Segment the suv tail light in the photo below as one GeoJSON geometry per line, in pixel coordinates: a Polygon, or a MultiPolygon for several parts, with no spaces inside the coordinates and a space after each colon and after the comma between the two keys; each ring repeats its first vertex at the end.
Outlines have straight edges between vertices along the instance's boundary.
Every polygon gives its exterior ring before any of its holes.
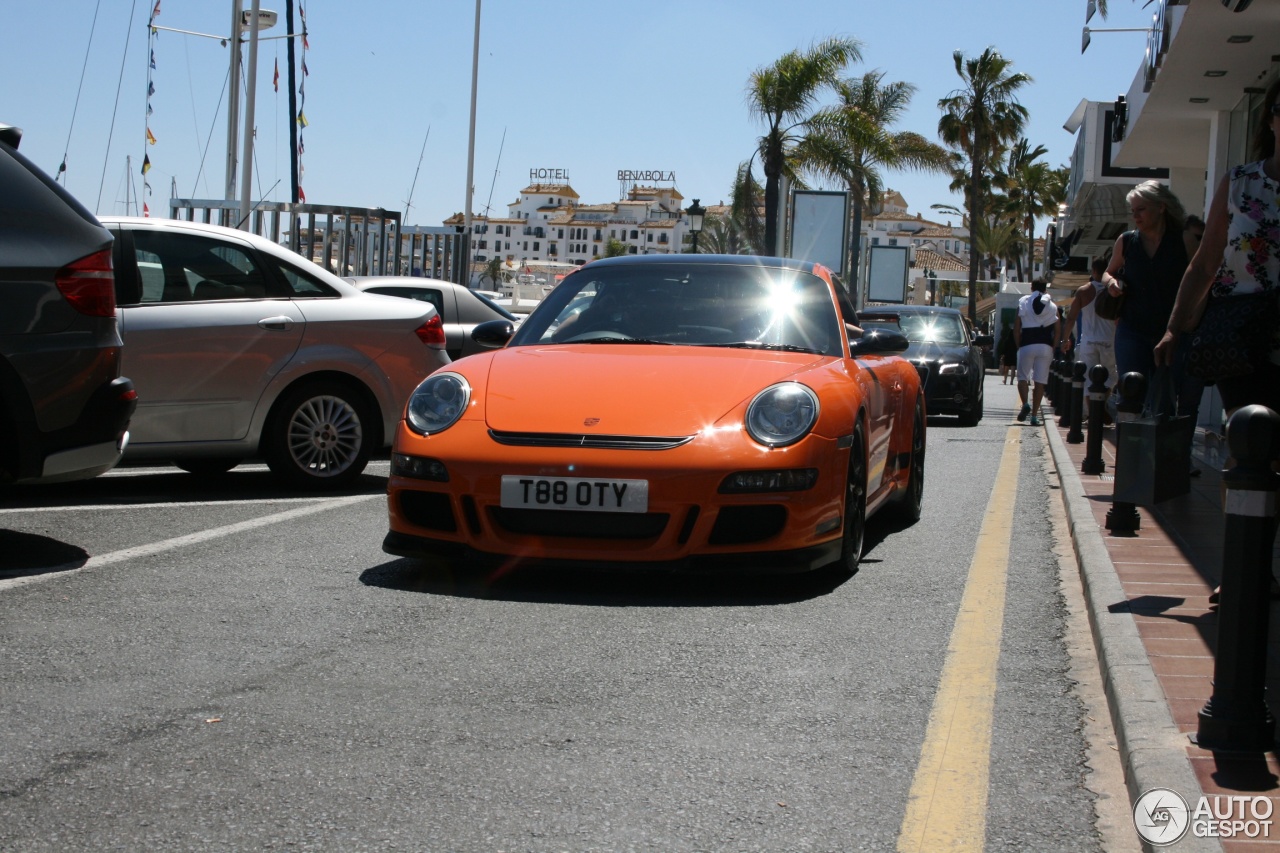
{"type": "Polygon", "coordinates": [[[112,251],[108,248],[85,257],[62,268],[56,273],[55,282],[62,295],[75,310],[84,315],[100,317],[114,317],[116,308],[112,251]]]}
{"type": "Polygon", "coordinates": [[[414,331],[423,343],[432,348],[444,350],[446,346],[446,338],[443,323],[439,315],[435,314],[414,331]]]}

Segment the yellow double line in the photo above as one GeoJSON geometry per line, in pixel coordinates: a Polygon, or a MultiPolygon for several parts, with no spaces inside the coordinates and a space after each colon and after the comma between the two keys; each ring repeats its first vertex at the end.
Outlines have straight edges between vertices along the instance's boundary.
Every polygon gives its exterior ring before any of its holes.
{"type": "Polygon", "coordinates": [[[1021,428],[1009,428],[993,490],[980,531],[923,744],[897,846],[904,853],[933,853],[937,851],[980,851],[984,849],[993,714],[1003,622],[1008,563],[1020,461],[1021,428]]]}

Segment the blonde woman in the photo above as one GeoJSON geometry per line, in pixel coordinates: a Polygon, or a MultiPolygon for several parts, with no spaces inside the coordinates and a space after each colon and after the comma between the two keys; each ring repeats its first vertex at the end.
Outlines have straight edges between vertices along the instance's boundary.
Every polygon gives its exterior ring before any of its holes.
{"type": "Polygon", "coordinates": [[[1146,407],[1149,413],[1175,414],[1177,401],[1166,391],[1170,383],[1175,390],[1181,383],[1181,363],[1172,363],[1172,382],[1163,386],[1154,381],[1155,367],[1154,348],[1165,332],[1181,282],[1194,249],[1183,229],[1185,215],[1183,206],[1168,188],[1156,181],[1146,181],[1134,187],[1126,196],[1135,228],[1117,239],[1102,281],[1113,295],[1125,294],[1125,302],[1115,330],[1115,357],[1118,376],[1137,371],[1146,377],[1149,383],[1146,407]]]}

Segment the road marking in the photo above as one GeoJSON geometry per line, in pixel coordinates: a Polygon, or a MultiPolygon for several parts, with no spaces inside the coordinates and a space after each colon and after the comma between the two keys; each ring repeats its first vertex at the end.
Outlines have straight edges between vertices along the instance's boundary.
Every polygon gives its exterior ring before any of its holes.
{"type": "Polygon", "coordinates": [[[954,626],[898,840],[897,849],[906,853],[931,853],[935,851],[982,851],[984,847],[990,760],[991,733],[1004,612],[1007,573],[1020,461],[1021,425],[1010,428],[972,560],[960,608],[954,626]]]}
{"type": "Polygon", "coordinates": [[[0,592],[10,589],[72,574],[89,569],[95,569],[134,559],[138,559],[234,534],[272,525],[333,509],[338,509],[369,500],[384,498],[380,493],[328,499],[323,502],[295,508],[277,513],[156,542],[124,549],[89,558],[84,565],[77,568],[20,577],[0,581],[0,592]]]}
{"type": "MultiPolygon", "coordinates": [[[[238,506],[263,504],[315,503],[333,500],[329,497],[295,497],[290,498],[238,499],[198,501],[174,501],[143,503],[125,503],[45,506],[6,508],[0,509],[0,515],[48,512],[84,512],[96,510],[119,510],[211,506],[234,507],[238,506]]],[[[378,493],[375,497],[384,497],[378,493]]]]}

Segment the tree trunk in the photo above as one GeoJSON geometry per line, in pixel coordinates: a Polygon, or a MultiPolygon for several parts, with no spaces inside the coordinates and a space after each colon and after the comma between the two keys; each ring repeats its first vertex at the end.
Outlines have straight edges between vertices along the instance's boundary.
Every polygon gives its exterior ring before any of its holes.
{"type": "Polygon", "coordinates": [[[761,253],[765,256],[773,256],[776,252],[776,240],[779,224],[779,212],[780,180],[782,169],[781,157],[775,163],[772,157],[767,157],[763,165],[766,179],[765,190],[765,238],[761,253]]]}
{"type": "Polygon", "coordinates": [[[974,238],[977,224],[983,221],[983,216],[980,179],[981,171],[980,140],[976,139],[973,142],[973,150],[971,158],[970,207],[970,243],[968,307],[970,321],[976,326],[977,285],[980,257],[974,238]]]}

